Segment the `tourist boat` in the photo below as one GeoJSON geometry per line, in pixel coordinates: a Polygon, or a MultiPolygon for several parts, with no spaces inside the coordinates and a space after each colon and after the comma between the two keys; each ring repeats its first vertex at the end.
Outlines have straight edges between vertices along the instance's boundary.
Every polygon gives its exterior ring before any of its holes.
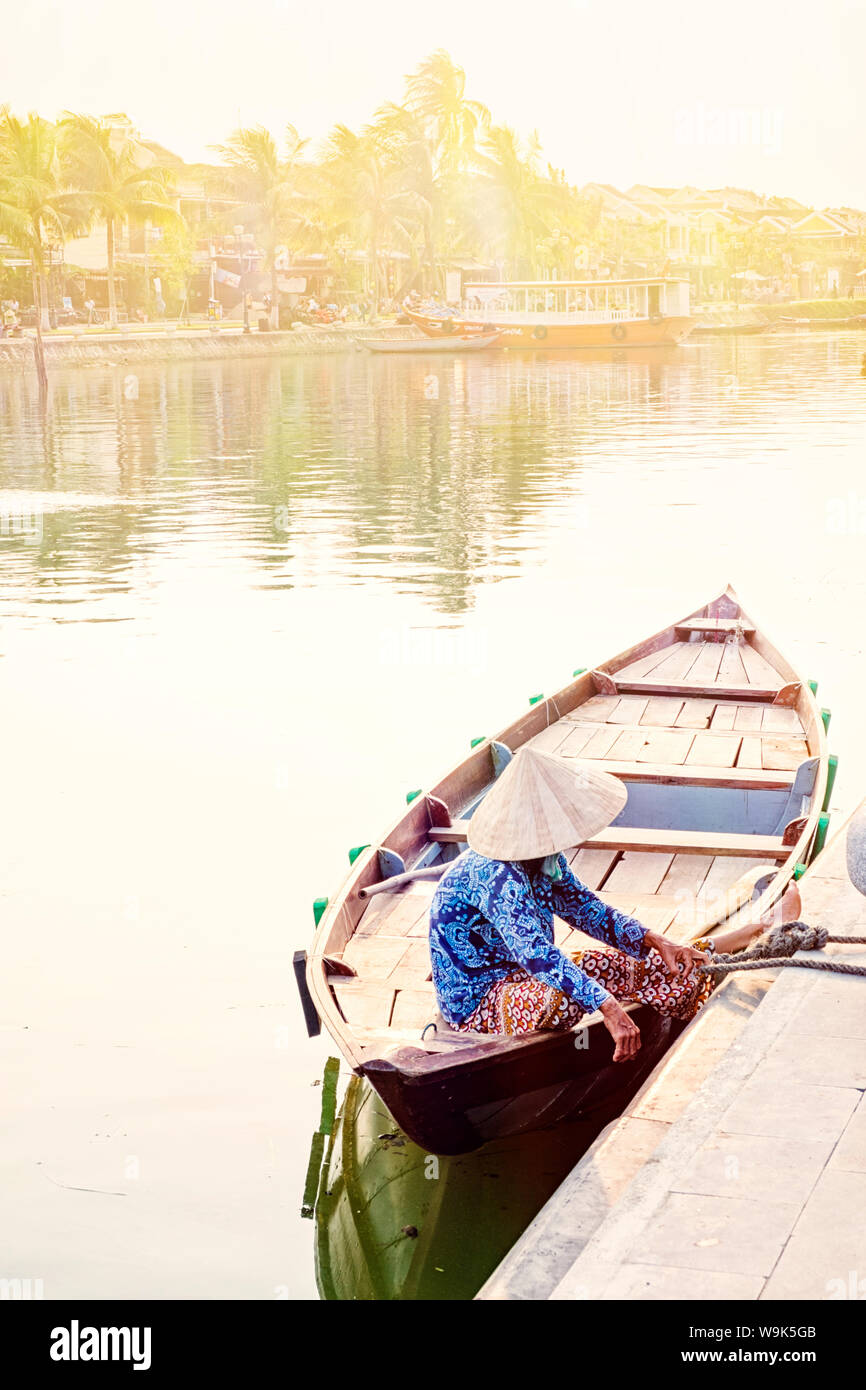
{"type": "MultiPolygon", "coordinates": [[[[682,1028],[646,1006],[629,1006],[642,1033],[642,1048],[633,1062],[612,1064],[612,1042],[598,1014],[582,1020],[575,1031],[510,1038],[455,1032],[439,1017],[430,975],[428,915],[436,877],[464,847],[469,820],[516,750],[529,745],[603,769],[624,781],[628,802],[613,825],[567,854],[576,877],[607,901],[674,939],[694,940],[721,923],[732,926],[766,912],[824,842],[834,761],[828,762],[824,717],[811,688],[762,634],[730,588],[709,603],[592,670],[583,670],[547,699],[541,697],[495,737],[476,742],[469,755],[426,792],[411,793],[407,809],[377,843],[351,853],[351,870],[335,898],[315,904],[318,923],[305,971],[307,1025],[317,1026],[313,1008],[352,1069],[369,1080],[406,1136],[433,1154],[457,1154],[489,1141],[624,1104],[682,1028]]],[[[588,939],[558,923],[555,940],[567,950],[586,947],[588,939]]]]}
{"type": "Polygon", "coordinates": [[[455,353],[485,350],[497,344],[502,336],[497,332],[465,334],[444,337],[428,337],[401,339],[366,339],[363,345],[372,353],[455,353]]]}
{"type": "Polygon", "coordinates": [[[689,334],[694,322],[689,312],[689,281],[668,277],[638,279],[571,281],[530,281],[465,285],[462,310],[419,308],[404,304],[404,312],[427,336],[437,339],[453,335],[500,331],[504,347],[561,348],[665,346],[678,343],[689,334]]]}

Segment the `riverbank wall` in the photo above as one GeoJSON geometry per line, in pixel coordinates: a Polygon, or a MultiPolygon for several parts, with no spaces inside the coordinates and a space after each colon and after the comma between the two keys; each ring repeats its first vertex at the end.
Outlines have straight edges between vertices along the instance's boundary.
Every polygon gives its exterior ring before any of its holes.
{"type": "MultiPolygon", "coordinates": [[[[170,361],[196,361],[229,358],[256,358],[278,356],[303,356],[360,350],[366,340],[380,338],[411,338],[419,336],[413,327],[390,325],[385,326],[244,333],[234,329],[178,331],[149,334],[115,333],[48,338],[44,342],[47,367],[137,365],[170,361]]],[[[34,339],[30,335],[20,338],[0,339],[0,370],[30,371],[35,369],[34,339]]]]}
{"type": "MultiPolygon", "coordinates": [[[[743,303],[740,308],[754,312],[774,323],[792,319],[808,319],[818,326],[844,325],[866,313],[866,298],[859,297],[852,299],[835,299],[790,301],[779,303],[743,303]]],[[[851,322],[852,327],[858,326],[851,322]]]]}

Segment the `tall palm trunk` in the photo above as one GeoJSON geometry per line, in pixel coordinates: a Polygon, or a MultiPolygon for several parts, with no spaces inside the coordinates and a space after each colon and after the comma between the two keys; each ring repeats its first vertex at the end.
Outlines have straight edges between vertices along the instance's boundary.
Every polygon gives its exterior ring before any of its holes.
{"type": "Polygon", "coordinates": [[[271,271],[271,307],[269,316],[271,329],[276,330],[279,326],[279,304],[278,271],[274,260],[271,271]]]}
{"type": "Polygon", "coordinates": [[[424,231],[424,256],[426,263],[426,271],[429,282],[427,287],[430,292],[434,293],[438,290],[436,268],[436,259],[432,228],[429,218],[425,218],[424,231]]]}
{"type": "Polygon", "coordinates": [[[41,325],[43,329],[49,329],[53,326],[51,322],[51,301],[50,297],[48,277],[43,266],[39,272],[39,279],[41,298],[41,325]]]}
{"type": "Polygon", "coordinates": [[[118,323],[115,277],[115,230],[114,219],[109,217],[106,222],[107,273],[108,283],[109,317],[109,324],[112,329],[117,329],[118,323]]]}
{"type": "Polygon", "coordinates": [[[380,278],[378,236],[377,229],[374,224],[371,235],[370,250],[370,256],[372,264],[372,318],[378,317],[380,297],[380,278]]]}
{"type": "Polygon", "coordinates": [[[41,395],[47,392],[48,381],[42,333],[42,288],[40,270],[38,260],[35,255],[31,262],[31,272],[34,301],[36,334],[34,340],[34,350],[38,382],[41,395]]]}

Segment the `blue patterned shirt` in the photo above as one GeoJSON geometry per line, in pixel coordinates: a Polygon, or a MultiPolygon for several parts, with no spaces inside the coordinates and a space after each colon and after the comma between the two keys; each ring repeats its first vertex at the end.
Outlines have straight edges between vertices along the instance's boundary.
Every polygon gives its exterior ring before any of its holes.
{"type": "Polygon", "coordinates": [[[558,856],[563,877],[555,882],[540,872],[530,873],[519,863],[491,860],[468,849],[455,860],[440,880],[432,902],[429,939],[433,981],[440,1009],[448,1023],[461,1023],[475,1010],[489,987],[519,966],[548,985],[563,992],[588,1013],[597,1009],[611,996],[605,988],[585,974],[554,942],[553,914],[585,933],[638,959],[646,957],[645,930],[638,922],[606,904],[574,877],[562,855],[558,856]]]}

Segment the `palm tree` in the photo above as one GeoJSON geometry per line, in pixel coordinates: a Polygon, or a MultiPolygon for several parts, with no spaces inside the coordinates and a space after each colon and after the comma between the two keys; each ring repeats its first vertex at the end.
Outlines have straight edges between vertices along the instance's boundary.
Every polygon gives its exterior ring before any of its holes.
{"type": "Polygon", "coordinates": [[[235,194],[246,206],[246,220],[256,227],[265,254],[265,266],[271,277],[271,324],[278,324],[278,291],[276,261],[279,249],[303,221],[303,179],[305,168],[303,156],[307,144],[292,125],[286,127],[285,150],[281,153],[271,132],[260,126],[236,129],[225,145],[216,147],[228,167],[229,181],[235,194]]]}
{"type": "Polygon", "coordinates": [[[38,379],[42,392],[48,387],[42,332],[48,325],[48,302],[46,276],[46,258],[49,247],[62,244],[67,233],[85,229],[86,207],[79,195],[66,189],[57,127],[33,112],[23,121],[4,107],[0,111],[0,231],[15,245],[26,251],[30,261],[36,324],[35,350],[38,379]]]}
{"type": "Polygon", "coordinates": [[[169,172],[154,164],[142,167],[137,163],[135,143],[126,135],[118,136],[104,122],[88,116],[66,113],[60,124],[61,149],[64,156],[67,176],[84,196],[93,215],[105,222],[106,236],[109,309],[109,320],[112,328],[117,328],[116,272],[115,268],[117,227],[125,221],[147,222],[162,226],[179,226],[183,221],[167,196],[169,172]]]}
{"type": "Polygon", "coordinates": [[[403,208],[417,228],[421,245],[421,257],[430,289],[436,288],[437,272],[437,251],[443,235],[446,194],[445,182],[437,170],[433,144],[426,134],[421,117],[404,105],[387,103],[379,109],[370,133],[393,169],[393,180],[402,193],[403,208]]]}
{"type": "Polygon", "coordinates": [[[443,50],[437,50],[420,64],[416,71],[406,78],[406,107],[423,123],[426,133],[433,143],[436,162],[441,169],[451,171],[460,165],[473,151],[478,134],[486,130],[490,123],[490,113],[482,103],[465,98],[466,72],[443,50]]]}
{"type": "Polygon", "coordinates": [[[444,50],[437,50],[422,62],[414,73],[407,75],[403,105],[385,104],[377,114],[377,127],[391,144],[404,166],[407,185],[416,195],[422,219],[424,258],[431,287],[436,287],[439,260],[450,229],[461,219],[465,181],[460,177],[467,173],[479,137],[490,125],[490,113],[483,104],[465,97],[466,74],[444,50]]]}
{"type": "Polygon", "coordinates": [[[374,307],[377,311],[383,297],[381,257],[383,252],[411,242],[413,204],[418,200],[404,186],[391,148],[377,127],[368,127],[359,134],[341,123],[332,130],[323,152],[322,173],[327,191],[331,220],[335,231],[353,231],[366,248],[372,269],[374,307]]]}
{"type": "Polygon", "coordinates": [[[546,216],[551,202],[552,192],[550,183],[538,171],[539,143],[534,133],[525,148],[513,128],[495,125],[488,130],[483,147],[476,155],[476,163],[486,182],[488,206],[488,227],[494,246],[503,251],[515,274],[534,266],[536,239],[547,235],[549,228],[546,216]]]}
{"type": "Polygon", "coordinates": [[[591,199],[581,195],[578,188],[568,183],[564,171],[548,165],[546,175],[540,184],[544,191],[543,204],[538,211],[550,230],[545,242],[547,263],[556,269],[558,275],[565,279],[573,278],[579,253],[585,258],[583,264],[588,263],[590,248],[594,245],[597,220],[595,205],[591,199]]]}

